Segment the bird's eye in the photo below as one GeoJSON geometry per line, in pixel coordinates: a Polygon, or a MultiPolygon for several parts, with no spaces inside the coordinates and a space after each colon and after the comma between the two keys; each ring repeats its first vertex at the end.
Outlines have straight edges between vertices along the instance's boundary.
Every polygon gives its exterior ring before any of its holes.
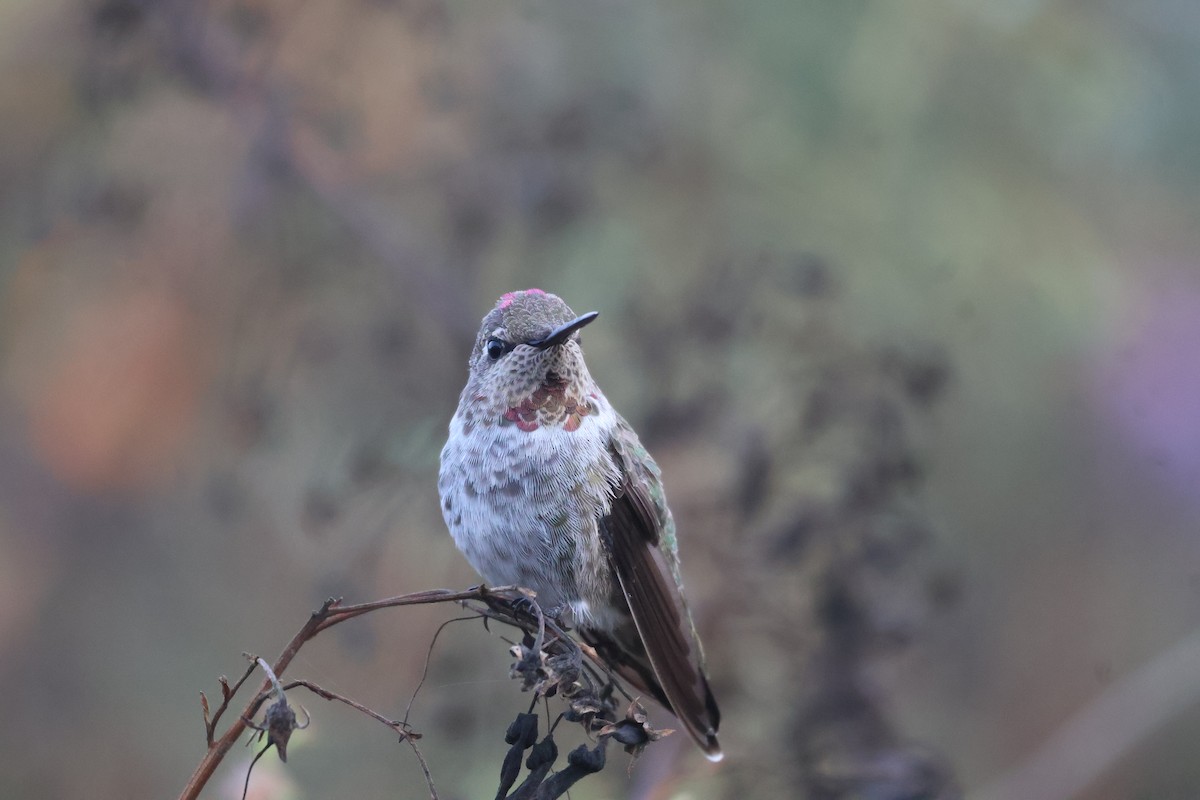
{"type": "Polygon", "coordinates": [[[486,350],[488,357],[494,361],[499,359],[508,349],[506,343],[497,338],[490,338],[486,344],[486,350]]]}

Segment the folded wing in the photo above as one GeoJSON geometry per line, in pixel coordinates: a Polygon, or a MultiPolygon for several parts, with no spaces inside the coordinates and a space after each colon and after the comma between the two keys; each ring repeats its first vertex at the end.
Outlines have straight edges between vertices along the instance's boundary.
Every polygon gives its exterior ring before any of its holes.
{"type": "Polygon", "coordinates": [[[633,683],[666,703],[710,759],[718,760],[723,756],[717,738],[719,712],[704,671],[702,652],[676,576],[673,525],[662,498],[658,472],[627,425],[619,426],[611,448],[622,477],[609,516],[601,522],[611,561],[630,612],[640,642],[620,641],[633,638],[634,631],[615,631],[612,637],[599,636],[598,650],[616,648],[625,651],[624,669],[617,670],[633,683]],[[631,458],[630,448],[637,448],[637,458],[631,458]]]}

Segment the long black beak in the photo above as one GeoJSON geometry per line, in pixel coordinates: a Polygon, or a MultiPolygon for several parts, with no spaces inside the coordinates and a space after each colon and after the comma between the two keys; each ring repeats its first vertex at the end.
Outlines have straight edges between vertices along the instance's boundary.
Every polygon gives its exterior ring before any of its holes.
{"type": "Polygon", "coordinates": [[[528,342],[527,344],[538,349],[544,349],[564,343],[573,333],[590,323],[598,317],[599,312],[593,311],[578,317],[554,330],[541,339],[528,342]]]}

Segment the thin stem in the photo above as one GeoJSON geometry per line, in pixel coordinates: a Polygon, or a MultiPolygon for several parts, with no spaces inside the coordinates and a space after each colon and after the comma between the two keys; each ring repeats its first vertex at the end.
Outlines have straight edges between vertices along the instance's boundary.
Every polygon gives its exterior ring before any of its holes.
{"type": "MultiPolygon", "coordinates": [[[[479,586],[464,591],[432,590],[407,594],[366,603],[342,606],[339,599],[328,599],[292,638],[270,668],[275,677],[283,674],[304,644],[326,629],[347,620],[385,608],[452,602],[480,601],[486,604],[491,600],[512,600],[516,596],[526,596],[518,588],[509,586],[494,588],[479,586]]],[[[265,679],[239,716],[221,736],[214,740],[216,723],[233,696],[255,669],[253,663],[246,674],[228,691],[223,688],[223,701],[208,724],[209,747],[179,796],[180,800],[196,800],[226,755],[246,730],[256,710],[273,687],[271,680],[265,679]]],[[[412,742],[412,735],[406,735],[405,739],[413,748],[429,781],[432,796],[436,797],[427,766],[412,742]]],[[[513,618],[495,613],[490,606],[477,611],[512,624],[513,618]]]]}
{"type": "Polygon", "coordinates": [[[403,721],[390,719],[352,699],[326,689],[308,680],[300,679],[288,683],[282,688],[289,690],[298,687],[303,687],[322,698],[327,700],[340,702],[353,708],[373,718],[394,731],[404,738],[414,735],[419,737],[419,734],[414,734],[409,731],[407,723],[403,721]]]}
{"type": "Polygon", "coordinates": [[[453,623],[478,619],[477,615],[466,617],[457,617],[443,622],[435,632],[428,648],[421,676],[410,698],[405,710],[403,721],[406,726],[410,715],[412,707],[427,678],[434,648],[439,637],[446,627],[453,623]]]}
{"type": "Polygon", "coordinates": [[[222,701],[213,715],[206,725],[206,741],[210,748],[214,745],[213,739],[217,723],[222,715],[227,709],[229,705],[229,701],[253,672],[256,666],[253,662],[238,681],[231,688],[222,678],[222,691],[223,697],[222,701]]]}

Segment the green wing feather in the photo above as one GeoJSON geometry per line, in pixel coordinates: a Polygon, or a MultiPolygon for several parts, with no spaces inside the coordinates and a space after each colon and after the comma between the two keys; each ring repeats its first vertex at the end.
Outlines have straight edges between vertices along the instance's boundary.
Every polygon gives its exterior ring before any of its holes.
{"type": "Polygon", "coordinates": [[[719,712],[704,671],[702,650],[682,592],[673,519],[664,499],[660,471],[627,423],[620,418],[609,447],[621,477],[609,515],[602,523],[609,555],[636,630],[591,635],[600,640],[600,652],[623,663],[622,674],[669,706],[690,735],[713,760],[722,756],[717,739],[719,712]],[[630,670],[643,680],[633,681],[630,670]]]}

